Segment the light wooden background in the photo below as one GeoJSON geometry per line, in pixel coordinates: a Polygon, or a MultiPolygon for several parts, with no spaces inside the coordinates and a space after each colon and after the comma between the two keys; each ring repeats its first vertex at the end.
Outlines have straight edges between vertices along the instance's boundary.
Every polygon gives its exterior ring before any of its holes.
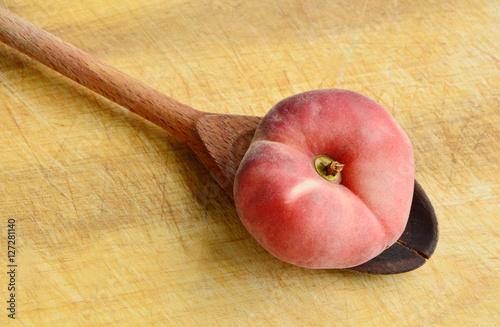
{"type": "Polygon", "coordinates": [[[1,0],[0,5],[180,101],[201,110],[224,113],[262,115],[281,98],[303,91],[321,88],[345,88],[364,93],[386,106],[409,134],[415,149],[417,178],[433,201],[440,224],[440,240],[433,258],[417,271],[395,276],[367,276],[341,271],[305,270],[278,261],[261,249],[240,223],[230,198],[218,188],[187,146],[174,137],[5,46],[0,44],[0,271],[6,271],[7,219],[16,218],[17,241],[17,320],[7,319],[8,277],[4,272],[0,277],[0,326],[257,326],[492,326],[500,323],[499,241],[500,215],[500,3],[495,0],[457,0],[276,1],[100,0],[78,1],[34,0],[1,0]]]}

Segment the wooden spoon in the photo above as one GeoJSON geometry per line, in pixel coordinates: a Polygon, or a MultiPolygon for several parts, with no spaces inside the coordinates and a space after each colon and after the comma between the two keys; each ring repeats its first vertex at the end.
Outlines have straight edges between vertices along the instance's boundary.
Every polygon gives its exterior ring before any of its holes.
{"type": "MultiPolygon", "coordinates": [[[[94,91],[163,128],[187,143],[203,162],[223,189],[232,197],[234,179],[238,166],[250,143],[261,117],[207,113],[196,110],[169,97],[116,69],[0,7],[0,40],[5,43],[82,85],[94,91]]],[[[432,205],[421,186],[415,180],[415,191],[409,221],[401,238],[392,246],[375,258],[361,265],[347,270],[373,274],[392,274],[406,272],[420,267],[433,253],[437,243],[437,222],[432,205]]]]}

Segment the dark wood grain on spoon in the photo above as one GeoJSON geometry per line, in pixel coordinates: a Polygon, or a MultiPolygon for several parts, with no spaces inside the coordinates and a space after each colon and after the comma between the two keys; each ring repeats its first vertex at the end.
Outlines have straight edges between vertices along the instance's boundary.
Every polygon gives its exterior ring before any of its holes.
{"type": "MultiPolygon", "coordinates": [[[[34,59],[159,126],[186,142],[202,161],[225,191],[232,197],[234,179],[238,166],[250,143],[261,118],[252,116],[215,114],[198,111],[169,97],[54,36],[0,7],[0,40],[34,59]]],[[[377,257],[362,265],[347,270],[373,274],[393,274],[409,271],[420,267],[433,253],[437,243],[437,222],[432,205],[421,186],[415,180],[415,189],[409,221],[401,239],[377,257]]]]}

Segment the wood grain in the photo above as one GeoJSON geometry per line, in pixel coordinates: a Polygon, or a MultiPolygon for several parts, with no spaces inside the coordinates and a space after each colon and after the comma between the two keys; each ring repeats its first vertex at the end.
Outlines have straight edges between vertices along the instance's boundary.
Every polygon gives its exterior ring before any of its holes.
{"type": "MultiPolygon", "coordinates": [[[[75,2],[6,0],[2,6],[179,101],[203,111],[261,116],[280,99],[298,92],[327,87],[347,88],[366,94],[386,106],[409,134],[415,149],[417,177],[433,203],[440,223],[440,242],[431,260],[416,271],[396,276],[365,276],[343,271],[310,271],[281,263],[262,250],[241,225],[228,195],[214,182],[187,146],[175,137],[4,46],[0,45],[0,218],[0,244],[6,249],[7,219],[16,218],[18,246],[18,309],[16,321],[7,318],[5,310],[0,313],[1,326],[80,326],[207,325],[332,326],[387,325],[426,326],[497,325],[500,321],[499,245],[500,155],[500,79],[500,7],[496,1],[314,1],[251,1],[230,3],[219,1],[150,1],[143,4],[129,0],[75,2]]],[[[7,273],[0,275],[0,301],[8,300],[7,273]]],[[[7,250],[1,250],[0,265],[6,267],[7,250]]]]}

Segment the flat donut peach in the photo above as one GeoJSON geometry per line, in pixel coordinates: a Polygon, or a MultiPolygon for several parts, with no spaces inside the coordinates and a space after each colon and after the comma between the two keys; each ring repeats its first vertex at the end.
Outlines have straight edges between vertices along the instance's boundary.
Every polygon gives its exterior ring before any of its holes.
{"type": "Polygon", "coordinates": [[[257,241],[274,256],[288,263],[309,268],[346,268],[359,265],[373,258],[397,241],[403,232],[408,219],[413,194],[414,178],[414,158],[412,145],[407,135],[387,110],[374,101],[356,92],[333,89],[306,92],[292,96],[277,103],[262,120],[237,172],[234,187],[234,197],[238,215],[245,226],[257,241]]]}

